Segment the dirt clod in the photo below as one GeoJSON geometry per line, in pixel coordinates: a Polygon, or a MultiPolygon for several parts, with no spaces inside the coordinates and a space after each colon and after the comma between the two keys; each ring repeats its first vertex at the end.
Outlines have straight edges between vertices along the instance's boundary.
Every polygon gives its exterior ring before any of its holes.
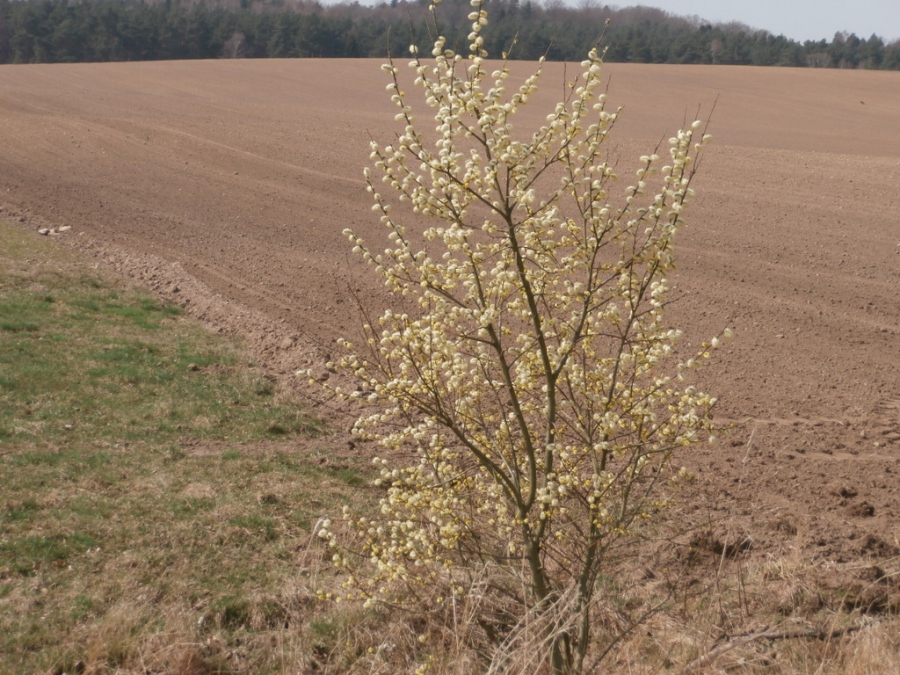
{"type": "Polygon", "coordinates": [[[847,514],[852,517],[863,518],[869,518],[875,516],[875,507],[864,501],[859,503],[853,504],[847,507],[847,514]]]}

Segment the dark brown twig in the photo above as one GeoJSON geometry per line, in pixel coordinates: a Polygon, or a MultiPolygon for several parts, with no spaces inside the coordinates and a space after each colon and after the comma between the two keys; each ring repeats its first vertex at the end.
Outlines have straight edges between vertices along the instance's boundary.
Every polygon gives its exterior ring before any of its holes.
{"type": "Polygon", "coordinates": [[[829,631],[817,628],[812,628],[792,630],[771,630],[767,627],[760,631],[736,636],[689,663],[680,671],[679,675],[689,675],[697,672],[700,668],[710,665],[722,655],[738,647],[760,640],[814,639],[824,641],[840,637],[859,630],[861,626],[855,625],[829,631]]]}

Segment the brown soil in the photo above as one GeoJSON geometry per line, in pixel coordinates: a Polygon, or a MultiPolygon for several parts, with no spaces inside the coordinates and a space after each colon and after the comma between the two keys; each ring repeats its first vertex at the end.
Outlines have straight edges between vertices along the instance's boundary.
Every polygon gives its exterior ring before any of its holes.
{"type": "MultiPolygon", "coordinates": [[[[671,314],[691,344],[733,325],[738,337],[704,374],[707,389],[721,394],[720,416],[735,425],[721,444],[687,453],[681,460],[696,472],[699,491],[687,505],[694,522],[710,521],[711,549],[789,552],[835,561],[900,554],[900,149],[900,81],[894,73],[610,64],[610,103],[626,107],[614,137],[624,176],[637,159],[698,112],[704,117],[717,99],[711,130],[715,138],[695,186],[699,193],[680,243],[679,300],[671,314]]],[[[340,235],[348,225],[372,243],[383,237],[362,186],[361,167],[368,162],[368,138],[389,139],[393,114],[378,61],[283,60],[0,67],[0,213],[34,228],[72,226],[59,236],[180,304],[218,330],[240,334],[268,365],[286,378],[297,368],[323,369],[336,336],[351,334],[359,323],[354,296],[373,308],[388,302],[340,235]]],[[[561,64],[547,65],[544,93],[522,113],[521,129],[542,118],[564,79],[561,64]]]]}

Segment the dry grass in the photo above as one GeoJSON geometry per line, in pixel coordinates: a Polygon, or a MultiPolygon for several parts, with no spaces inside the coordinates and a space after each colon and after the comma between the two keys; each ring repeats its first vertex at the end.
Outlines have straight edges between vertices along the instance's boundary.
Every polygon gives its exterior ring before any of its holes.
{"type": "MultiPolygon", "coordinates": [[[[586,671],[642,675],[666,673],[709,675],[731,673],[834,675],[845,673],[873,674],[900,672],[900,662],[900,560],[862,560],[844,563],[812,562],[795,553],[766,557],[746,552],[718,553],[709,544],[654,546],[637,569],[634,559],[611,571],[594,611],[595,647],[588,656],[586,671]]],[[[347,628],[347,643],[337,641],[336,650],[320,665],[323,673],[412,673],[427,663],[430,674],[463,675],[470,673],[550,673],[544,648],[548,638],[537,617],[524,617],[504,644],[489,645],[476,617],[480,598],[470,596],[442,616],[389,613],[361,617],[362,622],[347,628]]]]}

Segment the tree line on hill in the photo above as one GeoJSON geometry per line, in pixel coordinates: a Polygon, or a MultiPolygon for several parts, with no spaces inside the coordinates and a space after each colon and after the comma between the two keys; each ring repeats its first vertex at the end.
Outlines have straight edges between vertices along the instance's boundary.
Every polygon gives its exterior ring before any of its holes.
{"type": "MultiPolygon", "coordinates": [[[[324,6],[312,0],[0,0],[0,63],[42,63],[227,58],[328,57],[384,57],[389,53],[403,56],[409,44],[429,45],[434,39],[428,0],[395,0],[372,7],[355,3],[324,6]]],[[[840,32],[830,40],[798,42],[738,23],[711,24],[694,17],[680,17],[647,7],[616,9],[585,0],[577,7],[567,7],[559,0],[487,0],[492,29],[485,35],[490,56],[533,60],[543,55],[552,60],[580,61],[602,35],[608,62],[624,62],[889,69],[900,69],[900,40],[887,44],[876,34],[866,39],[840,32]]],[[[438,9],[439,28],[450,44],[464,49],[469,27],[469,0],[445,0],[438,9]]]]}

